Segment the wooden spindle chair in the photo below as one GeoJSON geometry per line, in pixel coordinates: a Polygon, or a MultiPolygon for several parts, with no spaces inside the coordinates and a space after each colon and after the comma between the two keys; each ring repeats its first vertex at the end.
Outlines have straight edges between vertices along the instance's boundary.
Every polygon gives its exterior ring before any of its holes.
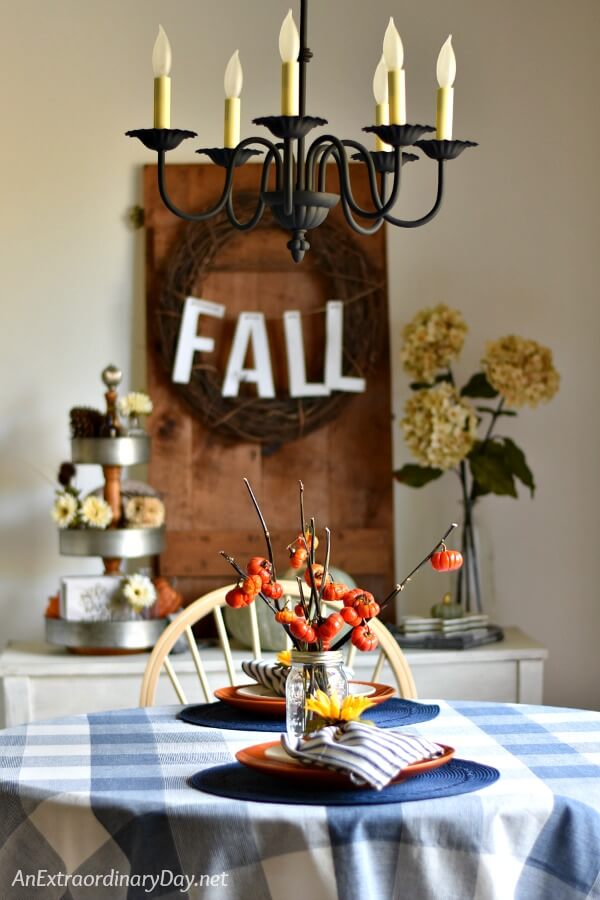
{"type": "MultiPolygon", "coordinates": [[[[158,640],[148,661],[143,679],[140,697],[140,707],[148,707],[154,704],[158,682],[162,668],[167,673],[179,701],[182,705],[188,703],[185,693],[171,661],[169,655],[176,642],[185,635],[206,702],[214,700],[198,646],[192,630],[194,624],[212,612],[214,618],[220,646],[223,653],[230,686],[235,686],[237,676],[230,643],[222,613],[226,593],[236,585],[232,584],[212,591],[201,597],[185,608],[165,630],[158,640]]],[[[397,683],[399,695],[404,698],[415,699],[417,695],[410,667],[401,649],[382,623],[371,619],[370,626],[379,640],[380,651],[370,680],[378,681],[385,662],[389,664],[397,683]]],[[[259,630],[255,603],[248,607],[252,638],[252,657],[257,660],[262,658],[259,630]]],[[[285,596],[298,598],[298,585],[293,581],[281,581],[285,596]]],[[[346,663],[351,668],[356,651],[353,645],[348,644],[346,663]]],[[[342,605],[331,603],[332,608],[342,605]]]]}

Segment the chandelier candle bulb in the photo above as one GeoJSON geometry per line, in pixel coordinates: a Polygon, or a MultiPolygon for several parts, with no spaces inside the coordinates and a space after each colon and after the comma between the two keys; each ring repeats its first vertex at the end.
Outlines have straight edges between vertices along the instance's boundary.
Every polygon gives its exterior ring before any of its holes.
{"type": "Polygon", "coordinates": [[[389,100],[389,120],[391,124],[404,125],[406,121],[405,73],[403,68],[404,54],[402,41],[392,18],[390,18],[384,37],[383,46],[383,55],[387,71],[389,100]]]}
{"type": "Polygon", "coordinates": [[[161,129],[170,129],[170,121],[171,80],[169,76],[172,56],[170,43],[163,27],[159,25],[158,34],[153,48],[152,63],[154,74],[154,128],[161,129]]]}
{"type": "Polygon", "coordinates": [[[299,69],[298,58],[300,50],[300,43],[299,34],[290,8],[282,24],[279,37],[279,49],[282,62],[281,103],[281,114],[287,116],[297,116],[299,112],[299,69]]]}
{"type": "MultiPolygon", "coordinates": [[[[376,125],[389,125],[388,83],[387,70],[384,57],[382,55],[374,73],[373,84],[373,92],[376,104],[376,125]]],[[[391,147],[383,142],[380,138],[376,137],[375,147],[376,151],[391,151],[391,147]]]]}
{"type": "Polygon", "coordinates": [[[229,148],[235,148],[240,140],[240,116],[241,104],[240,97],[243,84],[243,72],[239,57],[239,52],[237,49],[232,55],[226,67],[224,79],[225,96],[224,135],[224,147],[229,148]]]}
{"type": "Polygon", "coordinates": [[[452,36],[450,34],[440,50],[437,62],[437,78],[439,86],[437,94],[436,136],[437,140],[452,140],[454,80],[456,75],[456,60],[452,45],[452,36]]]}

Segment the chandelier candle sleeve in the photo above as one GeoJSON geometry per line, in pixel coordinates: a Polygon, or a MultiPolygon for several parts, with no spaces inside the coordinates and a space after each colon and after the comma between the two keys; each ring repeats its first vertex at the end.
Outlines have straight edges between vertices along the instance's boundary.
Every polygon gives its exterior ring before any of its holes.
{"type": "Polygon", "coordinates": [[[392,18],[391,17],[384,36],[383,47],[383,54],[387,70],[389,99],[389,120],[391,124],[402,125],[406,124],[405,72],[403,68],[404,54],[402,41],[392,18]]]}
{"type": "MultiPolygon", "coordinates": [[[[382,55],[374,73],[373,84],[373,92],[376,104],[376,125],[389,125],[388,79],[384,56],[382,55]]],[[[391,151],[391,147],[383,142],[379,137],[376,137],[375,146],[376,151],[391,151]]]]}
{"type": "Polygon", "coordinates": [[[452,140],[454,79],[456,75],[456,60],[452,45],[452,35],[448,36],[439,53],[437,64],[437,78],[439,86],[437,94],[436,139],[441,140],[452,140]]]}
{"type": "Polygon", "coordinates": [[[169,76],[172,56],[170,43],[163,27],[159,25],[158,34],[153,48],[152,63],[154,74],[154,127],[158,129],[170,129],[170,121],[171,80],[169,76]]]}
{"type": "Polygon", "coordinates": [[[300,48],[299,34],[290,8],[282,24],[279,37],[279,49],[282,62],[281,103],[281,113],[285,116],[297,116],[299,112],[299,68],[298,59],[300,48]]]}
{"type": "Polygon", "coordinates": [[[226,67],[224,78],[225,100],[224,129],[224,147],[229,148],[235,148],[240,140],[240,112],[241,106],[240,97],[243,84],[243,72],[239,57],[239,52],[237,49],[232,55],[226,67]]]}

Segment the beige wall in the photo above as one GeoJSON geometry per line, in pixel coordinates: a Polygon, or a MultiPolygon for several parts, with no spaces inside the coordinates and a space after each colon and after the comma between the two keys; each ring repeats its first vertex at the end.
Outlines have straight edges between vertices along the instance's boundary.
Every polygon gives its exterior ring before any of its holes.
{"type": "MultiPolygon", "coordinates": [[[[329,118],[334,131],[354,138],[372,118],[371,80],[388,14],[395,14],[405,43],[409,120],[430,120],[433,114],[435,57],[445,36],[452,31],[458,60],[455,108],[456,135],[479,140],[482,146],[449,166],[447,199],[440,217],[426,229],[389,234],[392,323],[394,334],[419,306],[443,300],[462,309],[472,327],[460,372],[466,376],[475,368],[485,339],[514,331],[552,345],[563,378],[560,396],[549,406],[525,413],[507,429],[524,446],[539,485],[535,501],[487,498],[481,508],[482,534],[492,592],[489,605],[497,622],[517,624],[549,646],[546,701],[600,708],[600,606],[597,586],[599,430],[595,351],[599,329],[597,241],[599,204],[597,87],[600,6],[596,0],[437,0],[395,5],[388,0],[322,0],[311,9],[310,111],[329,118]]],[[[0,152],[1,299],[0,566],[3,584],[0,613],[3,637],[21,638],[42,634],[42,609],[60,574],[78,569],[74,561],[58,557],[56,536],[48,515],[56,464],[68,454],[67,411],[71,404],[99,402],[98,373],[110,359],[122,364],[132,386],[143,384],[142,233],[128,230],[125,210],[140,198],[140,166],[152,159],[139,145],[122,136],[126,129],[151,124],[151,52],[158,21],[166,27],[174,49],[173,88],[174,124],[199,130],[202,146],[220,143],[223,69],[230,53],[239,45],[245,70],[243,126],[248,134],[250,118],[278,110],[277,32],[289,3],[279,0],[0,0],[2,101],[0,152]]],[[[449,476],[427,490],[397,492],[398,572],[404,572],[457,510],[457,483],[449,476]]],[[[410,170],[403,201],[409,214],[425,207],[433,190],[433,168],[424,161],[410,170]]],[[[403,611],[424,611],[441,592],[440,581],[428,574],[403,598],[403,611]]],[[[398,413],[406,394],[406,379],[397,366],[394,388],[398,413]]],[[[397,464],[408,457],[395,431],[397,464]]],[[[185,149],[176,159],[193,159],[185,149]]]]}

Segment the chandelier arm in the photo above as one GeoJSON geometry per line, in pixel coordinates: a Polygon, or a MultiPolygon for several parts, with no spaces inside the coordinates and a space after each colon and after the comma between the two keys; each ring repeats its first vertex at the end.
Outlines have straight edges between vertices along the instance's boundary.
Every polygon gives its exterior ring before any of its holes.
{"type": "Polygon", "coordinates": [[[307,164],[312,166],[318,151],[325,143],[329,144],[322,153],[318,162],[319,168],[319,190],[323,191],[325,186],[326,170],[328,156],[333,155],[337,165],[340,179],[341,195],[346,198],[350,208],[354,214],[367,219],[376,220],[390,211],[396,202],[401,183],[401,173],[402,161],[400,148],[395,148],[394,183],[390,197],[387,202],[382,203],[377,186],[377,176],[375,167],[371,156],[364,146],[354,140],[342,141],[332,135],[326,135],[317,139],[310,148],[307,159],[307,164]],[[345,145],[355,149],[362,155],[368,171],[371,196],[376,211],[365,210],[356,203],[352,193],[348,159],[345,150],[345,145]]]}
{"type": "Polygon", "coordinates": [[[236,153],[231,163],[235,165],[238,152],[248,147],[253,144],[257,144],[266,148],[268,152],[263,163],[263,172],[261,178],[261,190],[266,189],[265,168],[267,172],[268,179],[268,171],[272,162],[275,162],[276,174],[276,188],[281,190],[283,177],[283,167],[280,153],[276,145],[271,141],[265,138],[254,136],[245,139],[238,144],[236,148],[236,153]],[[263,178],[264,179],[264,189],[263,186],[263,178]]]}
{"type": "Polygon", "coordinates": [[[267,189],[271,165],[274,158],[279,158],[276,149],[274,148],[268,152],[264,161],[261,176],[259,192],[259,196],[255,212],[247,222],[243,223],[238,220],[233,209],[233,186],[230,192],[227,199],[226,209],[229,220],[234,227],[241,231],[250,231],[256,226],[262,217],[266,205],[263,199],[263,194],[267,189]]]}
{"type": "Polygon", "coordinates": [[[166,207],[176,216],[186,221],[195,222],[205,221],[220,213],[225,208],[232,189],[234,173],[239,156],[244,149],[252,144],[258,144],[264,146],[269,151],[263,165],[263,176],[265,167],[269,168],[271,162],[275,160],[277,187],[281,187],[283,167],[279,153],[275,145],[267,139],[259,137],[251,137],[244,140],[238,144],[227,168],[225,182],[221,196],[217,202],[206,211],[199,213],[188,213],[178,208],[169,197],[166,184],[165,159],[166,153],[162,150],[158,150],[158,185],[161,198],[166,207]]]}
{"type": "MultiPolygon", "coordinates": [[[[364,212],[365,217],[374,219],[392,209],[397,201],[400,192],[402,179],[402,148],[396,148],[394,152],[394,166],[392,190],[387,200],[385,198],[386,174],[382,172],[378,188],[377,182],[377,172],[370,152],[359,142],[352,140],[343,140],[342,145],[356,150],[362,157],[368,169],[371,194],[373,202],[376,207],[376,212],[370,213],[364,212]]],[[[345,164],[351,204],[353,199],[351,192],[351,178],[349,172],[349,164],[345,153],[345,164]]],[[[363,215],[363,210],[359,212],[358,205],[354,202],[354,210],[356,214],[363,215]]]]}
{"type": "Polygon", "coordinates": [[[383,216],[378,219],[371,226],[365,226],[361,225],[355,220],[347,200],[342,193],[341,200],[342,208],[346,221],[353,230],[359,234],[365,236],[369,236],[375,234],[385,222],[385,218],[383,216]]]}
{"type": "MultiPolygon", "coordinates": [[[[341,142],[345,148],[348,147],[355,150],[362,156],[363,160],[367,167],[371,197],[378,214],[380,210],[385,208],[386,204],[380,192],[378,184],[377,173],[371,154],[368,151],[362,144],[356,141],[344,138],[341,142]]],[[[391,201],[387,201],[391,210],[400,188],[401,170],[401,152],[396,152],[394,178],[394,185],[396,192],[391,201]]],[[[351,185],[351,179],[347,154],[344,152],[344,166],[347,176],[347,181],[349,188],[351,185]]],[[[354,201],[350,191],[350,202],[354,201]]]]}
{"type": "Polygon", "coordinates": [[[385,204],[386,200],[385,199],[387,191],[387,172],[380,172],[379,194],[385,204]]]}
{"type": "Polygon", "coordinates": [[[228,196],[230,192],[233,179],[233,165],[230,165],[227,169],[224,187],[220,198],[215,204],[203,213],[188,213],[178,208],[171,200],[167,192],[165,172],[165,151],[158,151],[158,185],[161,198],[165,206],[176,216],[187,221],[194,222],[204,221],[216,215],[222,211],[226,204],[228,196]]]}
{"type": "Polygon", "coordinates": [[[442,202],[444,189],[444,160],[438,160],[438,182],[436,198],[434,204],[428,213],[416,220],[404,220],[396,218],[388,214],[385,215],[385,221],[395,226],[406,228],[412,228],[419,227],[429,222],[436,215],[440,208],[442,202]]]}

